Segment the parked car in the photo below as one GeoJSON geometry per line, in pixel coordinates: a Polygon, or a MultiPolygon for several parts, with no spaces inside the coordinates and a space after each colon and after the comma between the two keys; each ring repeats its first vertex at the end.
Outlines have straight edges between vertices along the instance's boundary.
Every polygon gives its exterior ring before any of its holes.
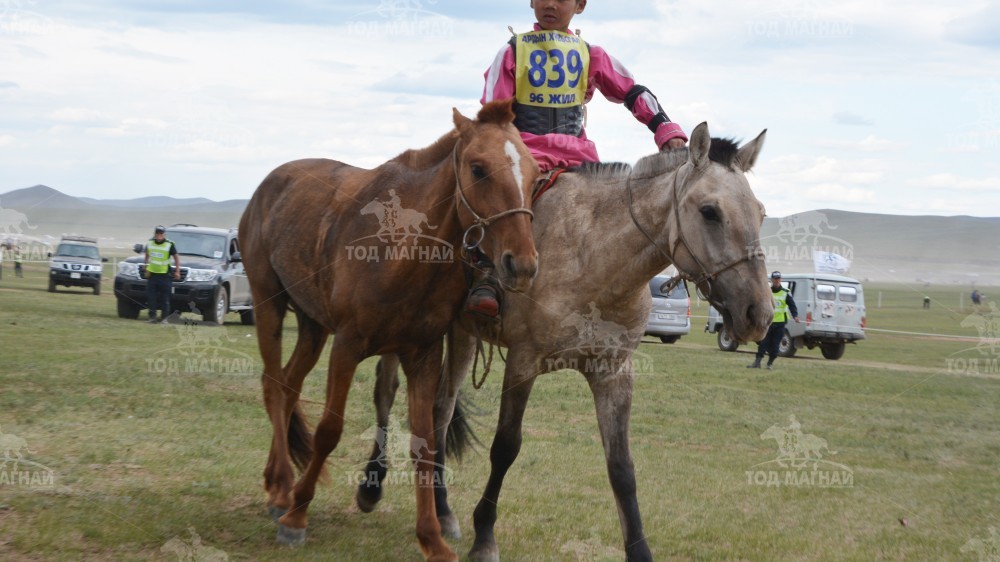
{"type": "Polygon", "coordinates": [[[96,238],[80,236],[63,236],[54,253],[50,253],[48,292],[55,292],[57,286],[71,287],[75,286],[88,287],[92,289],[94,295],[100,295],[103,263],[109,260],[100,256],[96,238]]]}
{"type": "MultiPolygon", "coordinates": [[[[788,321],[785,326],[785,333],[779,348],[779,354],[784,357],[794,356],[797,350],[803,348],[812,349],[819,346],[824,357],[831,360],[840,359],[844,354],[847,343],[854,343],[865,339],[866,312],[862,285],[857,279],[833,274],[785,274],[781,284],[790,290],[798,309],[800,322],[788,321]]],[[[718,347],[725,351],[735,351],[739,346],[726,331],[720,313],[711,307],[705,331],[717,334],[718,347]]]]}
{"type": "Polygon", "coordinates": [[[645,334],[649,335],[658,336],[663,343],[675,343],[682,336],[690,333],[690,298],[685,283],[681,282],[666,293],[661,292],[661,287],[671,276],[657,275],[649,283],[653,303],[648,319],[645,334]]]}
{"type": "MultiPolygon", "coordinates": [[[[243,324],[254,324],[254,319],[249,284],[242,262],[238,246],[237,229],[208,228],[185,224],[167,227],[165,237],[174,242],[180,259],[181,278],[172,285],[171,306],[175,312],[191,312],[202,315],[204,321],[222,325],[227,312],[238,312],[243,324]]],[[[120,318],[136,319],[142,310],[148,308],[147,301],[144,256],[139,255],[120,262],[114,284],[118,314],[120,318]]],[[[144,254],[144,244],[136,244],[133,249],[138,254],[144,254]]],[[[173,264],[169,272],[173,275],[173,264]]]]}

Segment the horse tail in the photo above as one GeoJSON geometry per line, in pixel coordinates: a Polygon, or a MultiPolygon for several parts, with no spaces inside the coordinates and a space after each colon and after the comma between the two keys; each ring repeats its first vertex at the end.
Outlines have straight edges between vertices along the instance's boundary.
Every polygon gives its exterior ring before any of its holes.
{"type": "Polygon", "coordinates": [[[445,448],[446,455],[457,460],[461,461],[465,452],[473,448],[474,444],[483,446],[469,421],[470,411],[474,412],[478,410],[472,402],[470,398],[466,396],[462,389],[459,390],[453,414],[448,426],[445,448]]]}
{"type": "Polygon", "coordinates": [[[299,403],[296,403],[293,409],[288,426],[288,444],[293,463],[300,471],[304,471],[309,463],[313,455],[312,434],[305,419],[305,416],[299,403]]]}

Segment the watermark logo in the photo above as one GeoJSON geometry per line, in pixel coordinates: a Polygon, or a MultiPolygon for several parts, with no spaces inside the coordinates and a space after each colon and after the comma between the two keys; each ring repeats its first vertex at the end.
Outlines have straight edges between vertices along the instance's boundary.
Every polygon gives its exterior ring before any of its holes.
{"type": "Polygon", "coordinates": [[[375,234],[353,240],[346,248],[348,260],[379,262],[383,261],[414,260],[423,263],[450,263],[454,261],[454,249],[452,244],[447,241],[424,233],[424,229],[435,230],[439,226],[430,224],[426,214],[417,210],[404,207],[400,198],[394,189],[390,189],[386,200],[376,197],[360,210],[361,215],[374,217],[378,224],[378,229],[375,234]],[[364,244],[365,240],[377,241],[381,244],[364,244]]]}
{"type": "Polygon", "coordinates": [[[13,209],[0,207],[0,230],[3,234],[20,236],[24,231],[24,227],[32,230],[36,229],[38,225],[32,225],[29,220],[26,214],[13,209]]]}
{"type": "Polygon", "coordinates": [[[397,417],[390,414],[387,426],[383,429],[376,425],[370,427],[357,437],[370,443],[373,439],[379,449],[375,462],[386,471],[386,475],[380,479],[378,474],[366,474],[364,470],[347,472],[347,481],[349,485],[356,486],[363,484],[376,486],[387,483],[401,483],[440,486],[449,485],[455,479],[452,471],[444,465],[422,459],[420,455],[428,455],[433,458],[437,449],[431,449],[427,440],[416,436],[405,430],[397,417]],[[414,468],[414,462],[423,463],[433,470],[431,474],[432,482],[417,481],[417,474],[414,468]]]}
{"type": "Polygon", "coordinates": [[[1000,375],[1000,310],[992,300],[987,311],[984,307],[978,307],[975,311],[964,318],[959,325],[963,328],[975,328],[978,340],[974,346],[953,353],[945,360],[949,373],[957,374],[980,375],[978,374],[1000,375]]]}
{"type": "Polygon", "coordinates": [[[790,263],[801,262],[812,263],[816,270],[843,274],[848,272],[854,257],[854,248],[852,244],[829,233],[838,230],[838,226],[831,223],[826,214],[818,211],[812,211],[792,215],[778,219],[776,232],[747,247],[748,255],[758,255],[762,253],[767,261],[773,263],[790,263]]]}
{"type": "Polygon", "coordinates": [[[845,465],[825,460],[824,455],[833,455],[837,452],[830,450],[826,440],[815,435],[802,433],[800,424],[794,415],[790,415],[786,426],[774,424],[759,436],[764,440],[773,439],[777,442],[778,456],[774,459],[754,466],[745,472],[747,484],[779,487],[784,486],[803,487],[838,488],[853,487],[853,470],[845,465]]]}
{"type": "Polygon", "coordinates": [[[46,16],[30,10],[26,8],[37,3],[33,0],[0,0],[0,35],[52,35],[54,25],[51,19],[46,16]]]}
{"type": "Polygon", "coordinates": [[[36,454],[29,447],[25,439],[14,434],[3,433],[0,426],[0,452],[3,456],[0,466],[0,489],[7,487],[47,489],[55,486],[55,474],[53,470],[41,464],[25,458],[25,454],[36,454]]]}
{"type": "Polygon", "coordinates": [[[359,13],[350,20],[348,30],[351,35],[368,38],[432,36],[450,36],[455,34],[455,24],[454,20],[442,14],[435,12],[427,8],[436,4],[438,0],[379,0],[376,7],[359,13]]]}
{"type": "Polygon", "coordinates": [[[624,554],[621,549],[603,544],[597,534],[592,529],[591,537],[585,540],[575,539],[568,541],[560,546],[559,553],[570,556],[570,559],[582,562],[588,562],[617,561],[622,559],[624,554]]]}
{"type": "Polygon", "coordinates": [[[747,35],[773,39],[840,39],[853,37],[855,33],[853,21],[839,16],[828,4],[815,0],[780,0],[773,4],[771,10],[764,12],[763,17],[747,22],[747,35]]]}
{"type": "Polygon", "coordinates": [[[994,79],[988,82],[984,82],[964,94],[960,101],[963,106],[975,110],[975,122],[972,130],[958,133],[950,133],[946,136],[949,145],[957,151],[970,151],[1000,148],[1000,81],[994,79]]]}
{"type": "Polygon", "coordinates": [[[614,375],[622,372],[643,373],[650,374],[654,372],[653,362],[650,357],[636,350],[642,333],[637,334],[624,325],[604,318],[604,314],[594,302],[589,302],[587,312],[572,311],[559,323],[559,328],[567,329],[574,344],[556,351],[541,359],[539,369],[543,372],[565,369],[572,369],[587,373],[593,373],[603,375],[614,375]]]}
{"type": "Polygon", "coordinates": [[[960,553],[969,553],[973,552],[977,554],[979,562],[1000,562],[1000,534],[995,526],[988,529],[990,537],[986,539],[975,537],[967,541],[960,549],[960,553]]]}
{"type": "Polygon", "coordinates": [[[151,374],[164,374],[251,375],[258,371],[253,357],[234,348],[237,339],[231,337],[225,328],[212,323],[183,318],[176,312],[167,319],[167,323],[174,329],[176,336],[175,345],[154,352],[145,358],[147,372],[151,374]]]}
{"type": "Polygon", "coordinates": [[[186,541],[177,536],[173,537],[169,540],[160,548],[160,552],[165,555],[174,554],[179,562],[223,562],[229,560],[229,556],[225,551],[203,544],[200,536],[195,531],[193,527],[189,527],[188,531],[190,535],[190,539],[186,541]]]}

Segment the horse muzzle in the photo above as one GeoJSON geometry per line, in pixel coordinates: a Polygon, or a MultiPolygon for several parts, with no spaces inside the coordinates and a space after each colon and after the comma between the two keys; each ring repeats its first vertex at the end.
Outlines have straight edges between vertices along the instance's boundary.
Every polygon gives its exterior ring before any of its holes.
{"type": "Polygon", "coordinates": [[[497,266],[500,281],[505,289],[514,292],[525,292],[530,289],[538,269],[537,252],[533,251],[528,255],[516,255],[512,252],[506,251],[502,255],[497,266]]]}

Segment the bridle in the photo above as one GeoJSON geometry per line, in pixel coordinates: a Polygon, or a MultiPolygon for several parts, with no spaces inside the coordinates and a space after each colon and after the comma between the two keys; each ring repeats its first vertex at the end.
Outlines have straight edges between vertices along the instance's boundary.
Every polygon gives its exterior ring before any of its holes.
{"type": "Polygon", "coordinates": [[[680,174],[679,169],[674,173],[673,190],[673,212],[677,231],[677,235],[669,253],[663,249],[638,221],[634,211],[631,184],[631,173],[626,181],[627,200],[629,212],[634,224],[660,253],[677,268],[678,274],[661,285],[660,292],[667,293],[675,287],[682,281],[690,281],[701,291],[703,285],[707,285],[707,291],[702,291],[707,301],[712,299],[712,281],[720,274],[746,261],[765,260],[764,251],[758,246],[744,256],[731,261],[712,272],[708,270],[691,249],[690,245],[686,241],[680,222],[678,178],[680,174]],[[673,257],[682,244],[701,272],[696,276],[682,270],[673,257]]]}
{"type": "Polygon", "coordinates": [[[452,156],[456,185],[456,192],[460,201],[473,217],[474,221],[465,231],[463,235],[463,247],[467,253],[477,249],[485,237],[486,228],[495,221],[504,217],[526,212],[533,220],[533,212],[528,208],[522,207],[506,210],[495,214],[487,218],[483,218],[474,210],[464,194],[459,173],[459,167],[457,158],[458,146],[457,141],[452,156]],[[473,231],[477,233],[474,241],[470,241],[470,235],[473,231]]]}

